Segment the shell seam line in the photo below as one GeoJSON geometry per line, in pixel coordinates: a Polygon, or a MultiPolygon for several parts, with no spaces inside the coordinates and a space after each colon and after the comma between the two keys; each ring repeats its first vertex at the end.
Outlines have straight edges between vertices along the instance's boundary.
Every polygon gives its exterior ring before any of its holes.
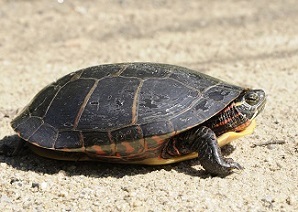
{"type": "Polygon", "coordinates": [[[179,83],[184,86],[187,87],[187,88],[192,90],[198,92],[199,96],[200,95],[204,92],[202,91],[201,91],[189,85],[185,84],[182,82],[176,79],[171,77],[170,75],[168,78],[169,79],[170,79],[174,81],[179,83]]]}
{"type": "Polygon", "coordinates": [[[129,65],[130,64],[126,64],[122,67],[121,68],[120,70],[119,70],[114,74],[111,76],[119,76],[126,70],[129,65]]]}
{"type": "Polygon", "coordinates": [[[44,123],[43,119],[42,122],[32,133],[27,139],[29,142],[29,140],[40,128],[44,123]]]}
{"type": "Polygon", "coordinates": [[[134,95],[133,103],[132,108],[132,124],[135,124],[137,122],[138,110],[138,103],[140,91],[143,85],[144,81],[145,80],[141,80],[139,85],[138,86],[134,95]]]}
{"type": "MultiPolygon", "coordinates": [[[[55,95],[54,95],[47,108],[43,116],[43,117],[40,118],[45,118],[49,110],[49,109],[51,106],[54,100],[57,96],[58,94],[65,85],[69,83],[68,82],[66,83],[62,86],[57,85],[58,88],[55,95]]],[[[55,88],[57,86],[54,86],[54,90],[55,88]]]]}
{"type": "Polygon", "coordinates": [[[84,99],[84,100],[75,119],[73,126],[73,129],[76,129],[78,125],[79,121],[88,102],[90,98],[98,84],[99,80],[96,80],[93,85],[84,99]]]}

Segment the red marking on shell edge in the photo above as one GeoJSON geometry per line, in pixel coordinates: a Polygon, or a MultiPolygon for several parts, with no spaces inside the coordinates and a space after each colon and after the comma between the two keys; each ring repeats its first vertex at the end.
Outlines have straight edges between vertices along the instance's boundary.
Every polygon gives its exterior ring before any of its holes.
{"type": "Polygon", "coordinates": [[[91,151],[89,150],[94,150],[94,153],[98,155],[107,155],[102,149],[100,146],[94,146],[96,145],[93,146],[89,148],[87,148],[87,152],[93,152],[91,151]]]}
{"type": "Polygon", "coordinates": [[[84,152],[85,150],[85,148],[80,148],[70,149],[65,147],[60,149],[57,149],[49,148],[52,149],[56,151],[69,152],[84,152]]]}
{"type": "Polygon", "coordinates": [[[126,150],[126,153],[133,153],[135,149],[130,145],[130,142],[124,141],[126,142],[121,142],[122,145],[125,146],[126,150]]]}
{"type": "MultiPolygon", "coordinates": [[[[167,133],[166,135],[153,136],[150,138],[157,142],[158,145],[162,144],[163,142],[164,144],[165,139],[171,137],[171,135],[170,137],[167,133]]],[[[172,136],[176,133],[172,133],[173,135],[172,136]]]]}

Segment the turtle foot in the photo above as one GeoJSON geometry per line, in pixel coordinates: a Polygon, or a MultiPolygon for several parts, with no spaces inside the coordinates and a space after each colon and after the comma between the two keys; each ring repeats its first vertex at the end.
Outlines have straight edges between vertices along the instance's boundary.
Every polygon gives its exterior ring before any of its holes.
{"type": "Polygon", "coordinates": [[[12,136],[3,139],[3,144],[0,145],[0,155],[3,155],[7,157],[12,157],[20,154],[23,150],[25,145],[25,141],[20,138],[16,136],[12,136]],[[17,143],[16,141],[17,139],[17,143]]]}
{"type": "Polygon", "coordinates": [[[198,153],[198,158],[200,162],[204,169],[212,175],[225,176],[231,173],[233,169],[243,169],[240,164],[236,162],[231,158],[224,158],[222,155],[220,147],[218,145],[217,139],[215,134],[211,129],[206,127],[201,127],[196,133],[197,137],[197,141],[195,147],[198,153]]]}
{"type": "Polygon", "coordinates": [[[231,158],[226,158],[220,157],[222,158],[218,158],[215,160],[210,159],[210,158],[207,160],[200,158],[202,159],[199,159],[201,164],[205,170],[213,176],[221,176],[223,177],[228,175],[231,174],[233,169],[235,169],[242,170],[243,168],[240,164],[236,162],[231,158]]]}

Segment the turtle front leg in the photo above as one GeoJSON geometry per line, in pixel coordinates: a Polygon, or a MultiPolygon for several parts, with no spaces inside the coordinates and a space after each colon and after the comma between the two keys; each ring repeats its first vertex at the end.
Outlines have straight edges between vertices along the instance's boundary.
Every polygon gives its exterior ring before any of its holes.
{"type": "Polygon", "coordinates": [[[199,161],[206,171],[213,175],[225,176],[231,173],[232,169],[243,169],[238,163],[233,161],[233,159],[229,158],[224,158],[222,155],[221,150],[218,144],[216,135],[209,127],[202,126],[202,127],[185,132],[178,135],[170,140],[167,144],[163,150],[162,155],[163,158],[174,158],[178,156],[187,155],[193,152],[197,152],[199,161]]]}
{"type": "Polygon", "coordinates": [[[190,150],[198,152],[198,158],[201,164],[207,172],[211,173],[211,174],[224,176],[230,174],[232,169],[244,169],[240,165],[231,158],[223,158],[220,147],[218,145],[217,139],[215,134],[210,128],[203,126],[196,130],[193,134],[194,135],[187,137],[191,140],[188,141],[190,150]]]}

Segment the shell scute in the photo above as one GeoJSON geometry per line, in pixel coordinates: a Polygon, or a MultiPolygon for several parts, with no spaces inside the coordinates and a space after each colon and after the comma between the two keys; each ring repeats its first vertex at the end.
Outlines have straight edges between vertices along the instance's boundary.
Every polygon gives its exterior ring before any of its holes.
{"type": "Polygon", "coordinates": [[[123,156],[127,155],[134,154],[141,152],[145,149],[145,145],[141,128],[138,126],[131,126],[116,130],[111,132],[111,139],[115,142],[116,148],[116,152],[120,154],[119,155],[123,156]]]}
{"type": "Polygon", "coordinates": [[[216,84],[220,83],[221,81],[215,78],[209,76],[202,73],[195,72],[186,68],[177,68],[169,77],[178,81],[182,83],[187,86],[197,90],[200,92],[202,92],[207,88],[216,84]]]}
{"type": "Polygon", "coordinates": [[[42,124],[38,129],[38,130],[33,133],[32,136],[29,137],[29,141],[34,144],[45,148],[53,148],[55,143],[58,136],[58,132],[57,129],[56,129],[50,125],[46,124],[42,124]]]}
{"type": "Polygon", "coordinates": [[[87,152],[93,153],[100,152],[101,155],[112,155],[115,151],[113,147],[113,144],[110,139],[108,132],[90,131],[84,131],[86,132],[82,132],[84,142],[84,146],[87,152]]]}
{"type": "Polygon", "coordinates": [[[141,125],[142,131],[145,138],[151,137],[155,135],[161,135],[168,134],[172,132],[174,132],[174,128],[172,123],[169,121],[155,121],[157,122],[146,123],[141,125]]]}
{"type": "Polygon", "coordinates": [[[136,64],[127,65],[127,66],[120,76],[131,77],[136,77],[141,79],[152,78],[152,77],[157,78],[162,78],[167,76],[170,72],[170,70],[161,65],[152,66],[152,65],[144,63],[134,63],[136,64]]]}
{"type": "Polygon", "coordinates": [[[36,133],[37,129],[38,131],[40,127],[43,123],[42,119],[37,117],[28,117],[25,119],[23,119],[17,127],[17,131],[21,133],[22,137],[26,140],[28,140],[32,135],[36,133]]]}
{"type": "Polygon", "coordinates": [[[95,81],[91,79],[85,80],[87,79],[77,79],[79,80],[69,82],[62,88],[60,90],[57,94],[54,99],[49,106],[49,108],[44,118],[45,123],[47,123],[54,127],[58,129],[72,129],[82,104],[87,94],[95,82],[95,81]]]}
{"type": "Polygon", "coordinates": [[[140,83],[138,79],[123,78],[117,77],[109,77],[99,82],[97,86],[91,95],[85,107],[77,127],[77,129],[83,130],[86,129],[97,129],[103,131],[114,128],[120,128],[129,125],[132,121],[132,110],[135,93],[140,83]]]}
{"type": "Polygon", "coordinates": [[[47,111],[47,109],[54,97],[58,91],[57,85],[56,87],[51,85],[52,86],[48,86],[38,93],[39,98],[36,98],[31,102],[29,107],[28,108],[30,112],[31,116],[35,116],[44,117],[47,111]]]}
{"type": "Polygon", "coordinates": [[[115,75],[124,68],[125,68],[125,64],[108,64],[106,65],[101,65],[87,68],[82,70],[82,75],[81,73],[80,78],[88,78],[99,79],[115,75]]]}
{"type": "Polygon", "coordinates": [[[167,120],[174,116],[182,110],[184,110],[192,105],[193,101],[195,101],[199,94],[196,92],[190,92],[190,89],[181,83],[170,79],[149,79],[144,82],[140,92],[138,116],[139,123],[147,123],[167,120]]]}
{"type": "Polygon", "coordinates": [[[80,148],[82,147],[82,145],[80,137],[80,133],[77,131],[62,131],[64,132],[59,132],[57,139],[54,146],[55,149],[62,149],[67,148],[71,149],[80,148]]]}

